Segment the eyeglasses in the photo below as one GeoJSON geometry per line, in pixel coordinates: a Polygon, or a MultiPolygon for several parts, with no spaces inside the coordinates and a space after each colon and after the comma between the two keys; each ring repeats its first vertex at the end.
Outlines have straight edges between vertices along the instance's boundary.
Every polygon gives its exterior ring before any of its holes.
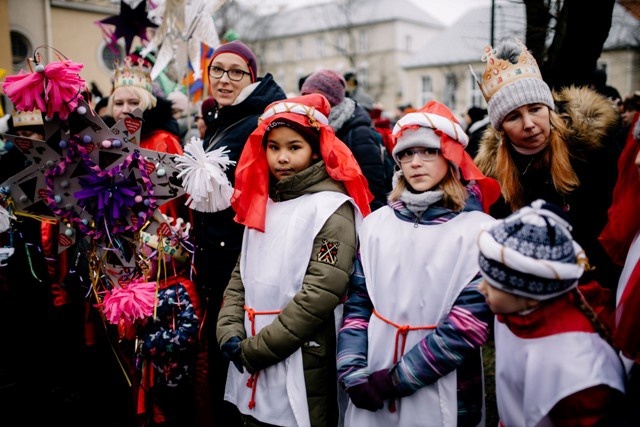
{"type": "Polygon", "coordinates": [[[412,148],[406,149],[399,152],[397,156],[399,161],[402,163],[409,163],[413,161],[415,154],[423,161],[434,161],[438,156],[441,150],[434,148],[414,147],[412,148]]]}
{"type": "Polygon", "coordinates": [[[220,67],[214,66],[209,66],[209,76],[218,79],[222,78],[226,72],[230,80],[235,81],[241,81],[245,75],[250,75],[250,73],[239,69],[232,69],[226,70],[220,67]]]}

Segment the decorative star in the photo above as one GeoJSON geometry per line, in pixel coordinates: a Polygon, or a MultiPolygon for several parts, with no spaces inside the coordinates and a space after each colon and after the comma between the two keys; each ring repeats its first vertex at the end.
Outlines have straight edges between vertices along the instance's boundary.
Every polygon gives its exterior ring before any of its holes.
{"type": "Polygon", "coordinates": [[[121,0],[120,5],[120,11],[119,15],[115,15],[96,22],[96,23],[102,30],[107,40],[108,45],[116,52],[118,51],[117,46],[117,42],[120,38],[124,38],[126,53],[131,53],[131,49],[134,37],[138,36],[143,41],[148,41],[147,32],[147,28],[155,28],[158,26],[150,20],[147,15],[147,1],[141,1],[133,7],[127,1],[121,0]],[[114,25],[114,31],[109,31],[104,25],[114,25]]]}
{"type": "MultiPolygon", "coordinates": [[[[2,136],[17,146],[32,165],[0,184],[14,204],[16,210],[38,215],[48,215],[60,219],[62,230],[69,237],[78,233],[99,239],[109,235],[137,231],[145,221],[156,215],[157,208],[167,202],[184,194],[176,165],[176,155],[143,149],[138,146],[142,121],[142,110],[137,109],[130,115],[109,128],[84,100],[80,99],[76,110],[66,122],[55,120],[45,123],[45,133],[47,141],[34,140],[6,134],[2,136]],[[114,193],[120,189],[117,197],[104,198],[112,188],[114,193]],[[130,194],[134,190],[138,193],[130,194]]],[[[73,243],[73,239],[66,239],[59,247],[61,251],[73,243]]]]}
{"type": "Polygon", "coordinates": [[[201,55],[201,44],[205,44],[211,47],[217,47],[220,43],[213,17],[214,12],[224,4],[225,0],[220,0],[216,2],[212,0],[194,0],[185,5],[184,0],[177,2],[168,2],[172,6],[165,9],[161,24],[151,40],[141,52],[141,56],[145,57],[155,50],[159,48],[156,61],[151,71],[151,77],[155,80],[162,71],[172,62],[177,81],[181,81],[188,73],[189,64],[195,80],[201,79],[202,73],[200,65],[201,55]]]}

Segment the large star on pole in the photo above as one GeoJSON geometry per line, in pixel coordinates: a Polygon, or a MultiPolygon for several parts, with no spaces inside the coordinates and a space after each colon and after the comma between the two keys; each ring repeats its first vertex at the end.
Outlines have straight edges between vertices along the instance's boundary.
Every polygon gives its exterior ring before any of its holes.
{"type": "Polygon", "coordinates": [[[170,6],[165,6],[161,22],[153,37],[141,52],[141,56],[146,57],[153,51],[159,48],[154,65],[151,72],[151,77],[154,81],[165,69],[171,62],[178,81],[182,80],[187,75],[190,64],[196,81],[202,78],[202,73],[200,64],[201,58],[201,43],[214,48],[220,44],[218,33],[216,29],[213,14],[224,4],[226,0],[191,0],[188,5],[184,2],[171,2],[170,6]]]}
{"type": "Polygon", "coordinates": [[[115,15],[96,22],[100,26],[108,40],[109,46],[114,47],[120,38],[124,38],[126,53],[131,53],[131,48],[134,37],[138,36],[142,41],[148,41],[147,32],[147,27],[156,28],[157,26],[148,17],[146,9],[147,1],[142,1],[133,8],[125,1],[121,0],[120,5],[120,11],[119,15],[115,15]],[[107,30],[104,25],[113,25],[115,28],[113,32],[107,30]]]}

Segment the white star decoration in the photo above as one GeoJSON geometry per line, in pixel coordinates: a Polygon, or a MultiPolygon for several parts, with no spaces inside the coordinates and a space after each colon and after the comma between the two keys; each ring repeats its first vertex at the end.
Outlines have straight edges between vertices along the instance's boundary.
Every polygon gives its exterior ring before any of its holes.
{"type": "Polygon", "coordinates": [[[201,44],[203,43],[210,47],[216,48],[220,43],[213,17],[214,12],[223,4],[224,0],[217,1],[209,0],[179,0],[166,2],[162,1],[154,13],[164,10],[162,21],[151,40],[141,52],[141,56],[145,57],[159,48],[156,60],[151,72],[151,78],[155,80],[171,63],[179,82],[188,74],[188,65],[191,65],[194,80],[202,79],[202,71],[200,66],[201,56],[201,44]]]}

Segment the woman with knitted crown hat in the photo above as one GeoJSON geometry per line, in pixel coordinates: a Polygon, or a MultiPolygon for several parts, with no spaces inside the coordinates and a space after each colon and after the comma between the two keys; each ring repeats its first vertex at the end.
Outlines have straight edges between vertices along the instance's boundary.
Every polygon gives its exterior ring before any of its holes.
{"type": "Polygon", "coordinates": [[[494,50],[490,45],[485,48],[483,59],[487,64],[479,85],[487,103],[488,114],[492,125],[484,134],[475,162],[486,175],[496,178],[501,184],[502,198],[492,207],[491,214],[497,218],[504,218],[512,212],[540,198],[560,206],[568,216],[573,228],[573,235],[586,251],[593,266],[581,279],[581,284],[596,280],[606,288],[615,289],[619,269],[614,266],[596,239],[605,225],[615,183],[617,153],[614,140],[617,115],[606,98],[585,87],[566,87],[554,93],[544,81],[536,61],[522,42],[516,39],[507,39],[494,50]]]}
{"type": "Polygon", "coordinates": [[[151,77],[151,69],[143,59],[133,55],[125,58],[124,62],[115,68],[114,75],[113,90],[109,98],[107,112],[117,123],[139,107],[143,112],[140,147],[147,149],[175,154],[183,154],[179,133],[179,126],[172,114],[172,103],[167,99],[154,95],[151,77]]]}
{"type": "Polygon", "coordinates": [[[338,407],[335,358],[336,327],[340,322],[339,306],[346,289],[355,254],[357,226],[368,212],[371,196],[364,175],[350,150],[335,135],[328,121],[330,106],[324,95],[312,94],[273,103],[265,111],[256,130],[250,136],[237,166],[235,192],[232,202],[237,222],[246,226],[240,258],[225,291],[217,325],[217,337],[223,353],[233,364],[229,366],[225,398],[236,405],[245,419],[245,425],[320,426],[338,426],[338,407]]]}
{"type": "Polygon", "coordinates": [[[396,174],[388,205],[377,209],[364,219],[359,235],[360,244],[344,311],[344,321],[338,336],[338,380],[351,399],[344,418],[347,426],[432,426],[479,425],[483,411],[483,393],[481,347],[488,338],[491,313],[477,287],[480,279],[475,238],[482,224],[493,219],[485,213],[501,192],[496,181],[482,175],[465,149],[469,140],[452,112],[441,103],[432,101],[416,112],[407,114],[395,124],[393,156],[400,170],[396,174]]]}
{"type": "Polygon", "coordinates": [[[623,366],[611,343],[610,335],[576,288],[588,262],[584,251],[571,235],[571,228],[558,207],[540,199],[501,220],[484,226],[477,239],[479,250],[479,263],[483,278],[478,289],[485,295],[488,305],[495,314],[494,333],[496,356],[496,388],[500,425],[505,427],[564,426],[623,426],[626,415],[623,411],[625,387],[623,366]]]}

